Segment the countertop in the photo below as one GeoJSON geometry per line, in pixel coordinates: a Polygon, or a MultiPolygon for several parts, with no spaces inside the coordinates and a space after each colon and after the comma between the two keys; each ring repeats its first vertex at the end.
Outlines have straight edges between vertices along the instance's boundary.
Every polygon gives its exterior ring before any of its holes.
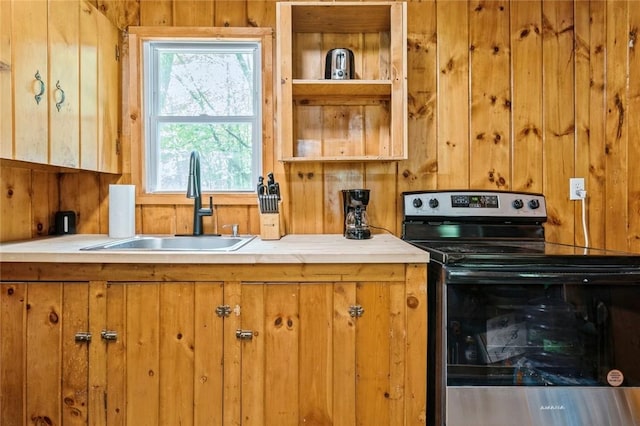
{"type": "Polygon", "coordinates": [[[341,234],[299,234],[287,235],[279,240],[261,240],[259,235],[238,250],[229,252],[195,251],[144,251],[134,250],[80,251],[81,248],[116,240],[105,235],[93,234],[79,234],[50,237],[20,242],[12,242],[0,244],[0,262],[37,263],[124,263],[204,264],[345,264],[349,263],[364,264],[389,264],[426,263],[430,260],[428,253],[390,234],[376,234],[367,240],[352,240],[344,238],[341,234]]]}

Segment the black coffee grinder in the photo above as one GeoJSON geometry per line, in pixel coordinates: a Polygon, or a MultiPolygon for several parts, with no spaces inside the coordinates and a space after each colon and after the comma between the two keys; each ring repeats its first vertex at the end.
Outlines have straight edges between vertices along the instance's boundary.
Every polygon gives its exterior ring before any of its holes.
{"type": "Polygon", "coordinates": [[[366,189],[351,189],[347,190],[342,190],[343,200],[344,222],[344,229],[343,234],[346,239],[367,239],[371,238],[371,234],[366,209],[369,202],[369,198],[370,190],[366,189]]]}

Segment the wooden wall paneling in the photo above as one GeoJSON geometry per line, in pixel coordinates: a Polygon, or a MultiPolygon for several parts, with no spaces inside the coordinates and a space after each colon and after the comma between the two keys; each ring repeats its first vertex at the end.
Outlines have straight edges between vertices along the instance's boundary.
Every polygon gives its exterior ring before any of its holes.
{"type": "Polygon", "coordinates": [[[76,168],[80,166],[80,140],[79,136],[80,124],[80,96],[79,91],[80,87],[79,36],[80,19],[78,2],[69,0],[58,0],[51,3],[49,8],[48,25],[49,78],[47,93],[49,97],[49,164],[76,168]]]}
{"type": "Polygon", "coordinates": [[[214,26],[223,27],[244,27],[249,26],[247,20],[247,2],[251,0],[215,0],[215,13],[214,26]]]}
{"type": "Polygon", "coordinates": [[[276,18],[276,1],[268,0],[252,0],[246,2],[247,16],[247,25],[255,27],[270,27],[275,28],[276,18]]]}
{"type": "MultiPolygon", "coordinates": [[[[575,55],[574,54],[575,68],[575,162],[574,176],[585,178],[585,187],[589,180],[589,136],[591,84],[590,44],[589,35],[590,9],[590,2],[575,2],[574,7],[575,55]]],[[[574,236],[573,243],[585,246],[587,239],[583,232],[582,219],[582,201],[573,202],[574,212],[574,236]]]]}
{"type": "Polygon", "coordinates": [[[159,0],[151,2],[147,1],[136,2],[139,6],[139,26],[170,26],[174,25],[173,20],[173,0],[159,0]]]}
{"type": "Polygon", "coordinates": [[[567,193],[569,179],[574,173],[575,150],[574,145],[575,131],[574,110],[574,68],[573,64],[574,42],[573,3],[553,0],[543,2],[543,39],[544,59],[543,63],[544,83],[543,91],[544,131],[544,192],[546,196],[548,219],[545,227],[547,241],[572,244],[574,240],[573,236],[574,222],[574,210],[567,193]]]}
{"type": "Polygon", "coordinates": [[[470,165],[470,183],[472,188],[497,189],[510,189],[512,184],[511,168],[510,113],[511,115],[509,25],[509,1],[492,1],[490,2],[470,2],[469,7],[471,102],[470,142],[471,146],[470,165]]]}
{"type": "Polygon", "coordinates": [[[65,211],[68,210],[76,212],[77,218],[76,225],[78,233],[100,233],[100,194],[99,175],[96,173],[66,173],[60,175],[60,196],[61,202],[60,209],[65,211]]]}
{"type": "Polygon", "coordinates": [[[222,283],[196,282],[195,286],[194,329],[194,345],[196,349],[194,356],[194,400],[193,404],[194,410],[193,425],[224,425],[222,414],[222,392],[224,365],[222,361],[223,357],[223,347],[221,343],[223,336],[223,319],[214,315],[215,307],[223,305],[223,292],[222,283]]]}
{"type": "MultiPolygon", "coordinates": [[[[591,1],[589,5],[590,18],[589,39],[589,55],[590,77],[591,82],[589,92],[590,96],[589,101],[588,146],[579,145],[579,149],[587,149],[588,161],[588,174],[584,175],[587,194],[587,216],[590,245],[594,247],[605,247],[606,221],[606,195],[605,191],[606,179],[606,84],[605,80],[606,64],[606,1],[591,1]]],[[[576,167],[584,167],[580,161],[576,167]]],[[[586,154],[580,152],[581,156],[586,154]]],[[[578,168],[576,174],[580,173],[578,168]]]]}
{"type": "Polygon", "coordinates": [[[0,91],[3,95],[0,98],[0,158],[4,158],[9,159],[13,158],[13,130],[12,115],[13,107],[12,96],[13,90],[11,80],[12,75],[10,71],[11,63],[11,43],[12,21],[12,1],[2,1],[0,4],[0,91]]]}
{"type": "Polygon", "coordinates": [[[469,164],[470,152],[470,128],[469,111],[470,107],[469,40],[469,8],[466,2],[445,1],[437,3],[436,7],[438,67],[437,108],[437,163],[435,169],[437,173],[437,188],[442,189],[464,189],[470,186],[469,164]]]}
{"type": "Polygon", "coordinates": [[[159,414],[160,390],[159,386],[160,382],[159,340],[160,320],[159,289],[162,284],[152,283],[137,284],[133,283],[122,283],[126,287],[127,319],[126,323],[127,375],[126,389],[127,413],[126,424],[130,425],[151,426],[161,425],[159,414]]]}
{"type": "Polygon", "coordinates": [[[8,425],[23,425],[25,417],[26,397],[26,390],[25,383],[26,377],[25,362],[27,343],[26,337],[27,299],[27,287],[25,283],[1,283],[0,288],[0,383],[4,384],[0,394],[0,418],[8,425]]]}
{"type": "Polygon", "coordinates": [[[371,233],[383,233],[388,231],[395,235],[399,235],[396,224],[401,222],[402,218],[396,216],[400,209],[401,199],[397,191],[398,164],[395,162],[382,162],[378,163],[367,163],[365,170],[365,187],[370,190],[370,201],[368,211],[369,224],[380,229],[372,228],[371,233]]]}
{"type": "Polygon", "coordinates": [[[2,219],[0,230],[0,237],[1,241],[7,241],[23,239],[27,239],[32,237],[32,220],[33,216],[32,207],[32,193],[31,189],[32,179],[32,173],[29,169],[6,167],[0,167],[0,174],[2,186],[2,192],[0,200],[0,211],[2,219]]]}
{"type": "Polygon", "coordinates": [[[61,392],[61,360],[62,352],[61,348],[62,332],[62,283],[30,283],[27,296],[27,309],[26,350],[26,418],[31,420],[35,424],[62,424],[61,409],[62,405],[61,392]]]}
{"type": "MultiPolygon", "coordinates": [[[[628,176],[629,219],[628,242],[628,249],[640,253],[640,170],[633,165],[640,164],[640,120],[636,119],[628,120],[629,143],[627,159],[630,166],[627,170],[628,176]]],[[[640,17],[640,2],[630,2],[628,6],[629,14],[629,86],[628,117],[640,117],[640,17]]]]}
{"type": "Polygon", "coordinates": [[[356,319],[350,316],[349,307],[356,304],[356,284],[352,282],[340,282],[333,285],[333,361],[333,386],[334,390],[332,395],[333,419],[335,426],[347,426],[356,424],[357,411],[352,408],[356,406],[356,383],[353,379],[356,375],[356,329],[355,325],[356,319]]]}
{"type": "Polygon", "coordinates": [[[333,379],[333,347],[332,343],[333,315],[333,286],[326,283],[306,284],[300,286],[299,297],[300,335],[299,360],[299,385],[304,397],[300,398],[299,417],[297,424],[321,424],[325,425],[334,424],[333,402],[332,394],[341,391],[334,388],[333,379]]]}
{"type": "MultiPolygon", "coordinates": [[[[247,343],[236,337],[236,331],[240,329],[254,330],[245,323],[245,314],[250,317],[249,306],[245,310],[244,285],[237,281],[226,281],[223,286],[224,295],[223,296],[224,304],[231,308],[232,313],[223,319],[223,334],[222,339],[223,353],[222,357],[223,375],[222,403],[223,425],[243,425],[244,415],[241,404],[244,399],[245,385],[248,386],[251,395],[265,395],[254,391],[256,387],[261,390],[260,383],[244,383],[244,377],[245,357],[243,352],[247,347],[258,343],[253,339],[247,343]]],[[[265,368],[259,362],[260,358],[255,358],[253,367],[257,369],[265,368]]],[[[256,403],[256,409],[264,404],[259,397],[252,401],[256,403]]],[[[252,419],[253,424],[262,424],[264,418],[252,419]]],[[[248,302],[263,303],[265,299],[246,301],[248,302]]],[[[262,338],[255,336],[258,341],[264,340],[266,334],[262,333],[262,338]]],[[[246,359],[247,364],[251,363],[251,359],[246,359]]],[[[257,292],[256,296],[261,295],[257,292]]]]}
{"type": "MultiPolygon", "coordinates": [[[[105,290],[103,282],[89,284],[96,287],[93,293],[93,305],[101,310],[106,307],[106,321],[104,326],[110,330],[115,330],[118,334],[118,340],[108,342],[106,350],[107,361],[106,402],[106,424],[110,426],[125,426],[127,409],[126,390],[127,372],[126,351],[127,327],[127,308],[126,285],[106,284],[105,290]]],[[[96,318],[92,311],[91,319],[96,318]]],[[[92,373],[90,363],[90,378],[92,373]]]]}
{"type": "Polygon", "coordinates": [[[542,50],[542,14],[541,3],[526,1],[510,2],[511,37],[512,101],[512,189],[518,191],[524,191],[541,193],[543,189],[543,145],[542,100],[543,84],[542,63],[543,59],[542,50]]]}
{"type": "MultiPolygon", "coordinates": [[[[322,233],[324,220],[323,189],[323,168],[321,163],[294,163],[289,166],[287,178],[290,198],[288,206],[290,213],[288,217],[287,232],[292,233],[322,233]]],[[[308,34],[295,34],[292,39],[293,52],[300,53],[292,58],[293,77],[303,79],[319,79],[324,69],[322,46],[322,36],[318,34],[308,34]]],[[[297,129],[304,128],[306,133],[295,135],[296,139],[302,139],[316,142],[322,150],[323,134],[321,126],[323,112],[322,107],[317,105],[305,106],[295,105],[294,110],[294,120],[303,120],[308,123],[318,122],[318,126],[307,126],[293,125],[297,129]]]]}
{"type": "MultiPolygon", "coordinates": [[[[353,189],[368,188],[364,179],[365,165],[357,163],[326,163],[323,168],[324,190],[324,199],[322,205],[323,220],[324,226],[322,232],[327,233],[343,233],[344,227],[344,219],[342,190],[349,189],[353,189]]],[[[369,197],[375,197],[379,194],[372,192],[369,197]]]]}
{"type": "Polygon", "coordinates": [[[216,2],[213,0],[202,0],[198,1],[173,1],[173,26],[214,26],[214,9],[216,2]]]}
{"type": "MultiPolygon", "coordinates": [[[[136,233],[151,234],[176,234],[176,228],[177,230],[175,207],[174,205],[143,205],[141,208],[141,224],[142,226],[140,230],[136,229],[136,233]]],[[[203,217],[203,229],[204,233],[215,233],[215,225],[212,216],[203,217]]],[[[193,230],[193,214],[191,216],[191,230],[193,230]]]]}
{"type": "MultiPolygon", "coordinates": [[[[176,234],[193,234],[193,222],[194,208],[192,204],[190,205],[175,205],[176,225],[176,234]]],[[[214,214],[216,218],[218,216],[220,207],[214,205],[214,214]]],[[[206,217],[203,219],[207,221],[214,220],[210,217],[206,217]]],[[[145,210],[149,207],[145,206],[144,208],[145,210]]]]}
{"type": "Polygon", "coordinates": [[[59,198],[58,178],[56,174],[44,171],[34,170],[31,173],[30,191],[31,199],[31,237],[41,236],[45,236],[55,231],[55,212],[59,207],[59,198]]]}
{"type": "MultiPolygon", "coordinates": [[[[89,331],[89,286],[85,283],[64,283],[62,287],[62,339],[61,348],[63,361],[62,366],[62,424],[71,426],[88,424],[89,415],[99,417],[100,411],[90,411],[90,398],[89,391],[94,391],[88,387],[89,367],[89,345],[85,343],[76,343],[75,338],[76,332],[89,331]]],[[[99,398],[102,402],[104,408],[104,398],[99,398]]],[[[98,345],[102,342],[95,341],[98,345]]]]}
{"type": "MultiPolygon", "coordinates": [[[[231,206],[220,206],[216,208],[217,233],[227,235],[232,233],[231,224],[239,224],[238,232],[241,234],[248,234],[251,229],[251,225],[249,218],[251,211],[250,207],[246,205],[235,205],[231,206]]],[[[257,233],[259,234],[259,229],[257,233]]]]}
{"type": "Polygon", "coordinates": [[[605,140],[606,168],[606,181],[605,190],[607,202],[606,209],[606,248],[624,250],[628,249],[627,238],[627,229],[629,217],[627,186],[629,182],[627,177],[628,169],[627,159],[628,149],[628,125],[630,118],[628,114],[628,101],[627,80],[629,76],[629,53],[628,2],[607,2],[607,35],[606,48],[607,52],[606,81],[607,91],[606,106],[607,116],[605,140]]]}
{"type": "MultiPolygon", "coordinates": [[[[95,7],[111,20],[119,29],[125,29],[130,25],[139,25],[139,10],[142,6],[141,4],[150,2],[142,1],[104,0],[91,0],[95,7]]],[[[151,3],[155,4],[160,3],[165,0],[158,0],[151,3]]]]}
{"type": "Polygon", "coordinates": [[[390,392],[390,384],[389,380],[391,360],[390,353],[392,345],[390,333],[390,302],[389,283],[367,283],[357,283],[356,304],[364,307],[365,313],[356,320],[356,387],[357,391],[356,408],[356,419],[358,424],[369,425],[386,425],[399,424],[390,420],[390,399],[384,396],[390,392]],[[375,348],[375,350],[361,351],[357,348],[375,348]]]}
{"type": "Polygon", "coordinates": [[[297,378],[300,373],[299,358],[299,296],[296,285],[268,285],[265,289],[265,383],[269,385],[265,387],[265,424],[272,424],[291,425],[299,423],[299,402],[300,388],[297,378]],[[295,372],[290,375],[281,375],[283,365],[287,365],[289,370],[295,372]]]}
{"type": "Polygon", "coordinates": [[[159,416],[162,423],[167,425],[186,424],[194,424],[193,416],[194,386],[194,343],[195,339],[194,324],[194,314],[195,304],[193,283],[185,283],[173,282],[160,285],[160,355],[160,412],[159,416]]]}

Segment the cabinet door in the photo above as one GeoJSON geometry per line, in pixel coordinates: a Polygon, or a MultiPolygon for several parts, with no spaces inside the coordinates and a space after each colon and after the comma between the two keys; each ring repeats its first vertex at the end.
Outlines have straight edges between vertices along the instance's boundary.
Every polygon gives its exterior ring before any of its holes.
{"type": "Polygon", "coordinates": [[[9,1],[0,1],[0,92],[3,96],[0,96],[0,158],[5,158],[9,159],[13,158],[13,142],[12,119],[12,106],[11,63],[11,19],[12,3],[9,1]]]}
{"type": "Polygon", "coordinates": [[[89,3],[83,1],[79,3],[80,11],[80,101],[80,142],[81,148],[80,169],[98,171],[98,40],[98,31],[97,16],[99,12],[89,3]]]}
{"type": "Polygon", "coordinates": [[[126,335],[124,339],[126,366],[126,424],[139,426],[188,424],[203,425],[223,425],[222,416],[222,393],[223,373],[227,374],[229,367],[223,363],[223,320],[216,315],[216,308],[222,305],[223,299],[222,283],[167,282],[163,283],[120,283],[126,290],[126,335]]]}
{"type": "Polygon", "coordinates": [[[119,30],[102,14],[97,14],[99,41],[98,48],[98,134],[99,160],[99,171],[117,174],[120,170],[120,156],[118,128],[118,117],[120,93],[119,83],[119,30]]]}
{"type": "Polygon", "coordinates": [[[88,330],[88,283],[48,283],[0,283],[0,331],[2,338],[0,349],[0,382],[2,391],[0,395],[0,415],[3,425],[21,425],[26,423],[78,425],[88,423],[88,363],[89,357],[87,344],[76,342],[75,335],[78,331],[88,330]]]}
{"type": "Polygon", "coordinates": [[[366,424],[387,425],[404,424],[405,336],[405,296],[403,283],[381,283],[295,283],[243,284],[242,289],[242,330],[253,332],[253,338],[242,342],[242,376],[240,380],[242,399],[242,425],[263,424],[323,424],[346,425],[366,424]]]}
{"type": "Polygon", "coordinates": [[[14,96],[14,130],[15,146],[14,159],[39,163],[48,163],[48,109],[47,82],[48,74],[47,51],[48,4],[46,0],[14,0],[12,3],[13,13],[12,27],[13,57],[12,69],[14,96]]]}
{"type": "Polygon", "coordinates": [[[80,148],[79,143],[79,10],[77,0],[57,0],[49,2],[49,32],[48,36],[49,74],[48,94],[49,98],[49,164],[75,168],[79,167],[80,148]]]}

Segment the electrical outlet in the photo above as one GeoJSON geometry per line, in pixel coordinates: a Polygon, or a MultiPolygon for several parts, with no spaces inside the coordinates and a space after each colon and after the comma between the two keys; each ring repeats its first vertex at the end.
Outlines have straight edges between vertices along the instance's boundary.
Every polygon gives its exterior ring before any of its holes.
{"type": "Polygon", "coordinates": [[[585,185],[584,178],[570,178],[569,185],[569,200],[581,200],[585,198],[584,192],[585,190],[585,185]]]}

